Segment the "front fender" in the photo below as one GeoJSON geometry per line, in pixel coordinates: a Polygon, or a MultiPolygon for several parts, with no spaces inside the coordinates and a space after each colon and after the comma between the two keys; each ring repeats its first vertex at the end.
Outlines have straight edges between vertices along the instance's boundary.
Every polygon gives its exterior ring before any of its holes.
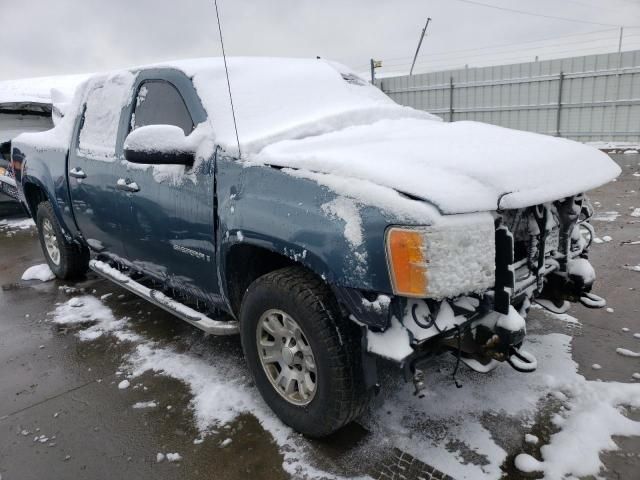
{"type": "Polygon", "coordinates": [[[391,291],[384,246],[385,229],[393,221],[375,207],[362,204],[342,196],[312,180],[291,175],[279,169],[267,166],[247,166],[231,159],[221,158],[218,163],[217,188],[220,244],[218,265],[224,265],[223,259],[230,248],[239,242],[250,243],[283,255],[309,268],[332,285],[386,293],[391,291]]]}

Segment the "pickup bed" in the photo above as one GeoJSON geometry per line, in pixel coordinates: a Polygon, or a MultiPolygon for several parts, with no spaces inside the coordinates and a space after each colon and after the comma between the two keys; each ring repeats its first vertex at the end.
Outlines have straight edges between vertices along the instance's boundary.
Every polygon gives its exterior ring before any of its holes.
{"type": "Polygon", "coordinates": [[[265,400],[284,422],[310,437],[330,434],[359,415],[378,386],[377,361],[394,361],[419,394],[425,387],[423,367],[434,355],[448,352],[475,371],[488,372],[504,361],[523,373],[536,369],[536,359],[524,349],[527,311],[534,300],[554,311],[564,311],[573,300],[598,308],[606,302],[590,292],[596,276],[587,258],[593,231],[588,221],[592,211],[584,192],[616,177],[620,169],[604,154],[575,142],[471,122],[445,123],[429,114],[398,105],[341,65],[321,60],[229,59],[229,90],[222,59],[204,59],[142,67],[92,77],[80,86],[62,121],[51,131],[21,135],[11,143],[19,197],[36,221],[45,257],[53,272],[62,279],[81,277],[90,269],[210,334],[240,334],[248,365],[265,400]]]}

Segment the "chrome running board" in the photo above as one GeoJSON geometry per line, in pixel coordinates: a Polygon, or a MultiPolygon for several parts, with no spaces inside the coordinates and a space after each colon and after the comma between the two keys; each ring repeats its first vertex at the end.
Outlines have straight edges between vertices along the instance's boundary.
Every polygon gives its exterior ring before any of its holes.
{"type": "Polygon", "coordinates": [[[239,333],[239,326],[237,321],[221,321],[212,319],[201,313],[171,298],[159,291],[146,287],[132,279],[118,270],[99,260],[91,260],[88,265],[95,273],[139,296],[209,334],[216,335],[233,335],[239,333]]]}

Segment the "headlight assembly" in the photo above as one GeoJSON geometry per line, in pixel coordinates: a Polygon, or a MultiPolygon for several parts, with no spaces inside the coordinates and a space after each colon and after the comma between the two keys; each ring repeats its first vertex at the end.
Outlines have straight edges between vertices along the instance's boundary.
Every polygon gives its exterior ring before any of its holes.
{"type": "Polygon", "coordinates": [[[495,230],[493,219],[488,215],[473,215],[463,221],[444,222],[440,225],[425,227],[403,227],[395,226],[388,229],[386,236],[386,253],[394,294],[409,297],[442,299],[454,297],[465,293],[482,292],[493,287],[495,283],[495,230]]]}

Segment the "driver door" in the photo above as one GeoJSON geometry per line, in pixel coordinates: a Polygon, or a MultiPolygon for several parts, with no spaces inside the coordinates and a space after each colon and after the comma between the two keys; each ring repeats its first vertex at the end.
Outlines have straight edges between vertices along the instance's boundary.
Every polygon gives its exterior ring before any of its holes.
{"type": "MultiPolygon", "coordinates": [[[[178,165],[147,165],[123,161],[128,171],[122,181],[128,185],[134,185],[136,189],[127,193],[130,209],[122,224],[128,239],[125,246],[127,257],[134,267],[160,281],[169,289],[178,289],[182,292],[215,304],[220,300],[215,264],[214,193],[214,158],[197,158],[192,166],[178,165]]],[[[190,80],[181,76],[171,79],[149,76],[145,78],[144,72],[139,79],[128,123],[130,131],[149,125],[170,125],[180,127],[188,137],[198,124],[206,120],[206,116],[190,80]]]]}

